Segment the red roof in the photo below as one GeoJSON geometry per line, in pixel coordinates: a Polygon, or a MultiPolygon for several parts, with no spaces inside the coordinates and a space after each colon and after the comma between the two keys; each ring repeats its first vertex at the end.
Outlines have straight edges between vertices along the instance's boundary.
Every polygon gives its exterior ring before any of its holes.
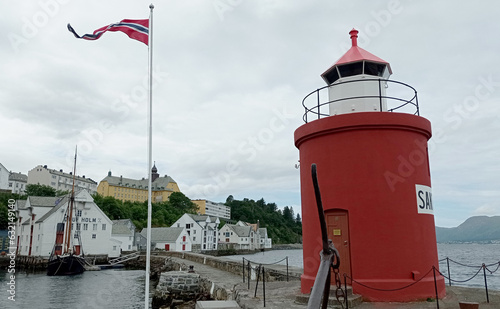
{"type": "Polygon", "coordinates": [[[386,64],[391,75],[392,71],[389,63],[380,58],[357,46],[358,30],[352,29],[349,33],[351,36],[352,43],[352,47],[333,65],[320,76],[322,76],[338,65],[355,62],[359,61],[366,60],[374,62],[386,64]]]}

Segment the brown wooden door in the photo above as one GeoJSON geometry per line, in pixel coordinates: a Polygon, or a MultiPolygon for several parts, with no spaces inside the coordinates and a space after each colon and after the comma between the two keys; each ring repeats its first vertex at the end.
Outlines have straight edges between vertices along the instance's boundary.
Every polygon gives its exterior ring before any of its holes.
{"type": "MultiPolygon", "coordinates": [[[[349,236],[348,215],[347,211],[343,210],[330,210],[325,213],[326,217],[327,228],[328,234],[328,238],[332,240],[335,247],[339,252],[340,264],[339,274],[340,274],[342,282],[344,281],[344,273],[351,277],[350,247],[349,236]]],[[[332,275],[331,281],[334,286],[335,283],[335,279],[332,275]]]]}

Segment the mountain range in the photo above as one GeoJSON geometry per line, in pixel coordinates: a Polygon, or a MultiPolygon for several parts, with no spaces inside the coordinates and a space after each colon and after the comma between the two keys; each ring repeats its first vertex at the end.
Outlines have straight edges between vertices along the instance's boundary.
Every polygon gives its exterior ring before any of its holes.
{"type": "Polygon", "coordinates": [[[450,228],[436,227],[436,234],[437,242],[481,242],[500,241],[500,216],[475,216],[469,218],[457,227],[450,228]]]}

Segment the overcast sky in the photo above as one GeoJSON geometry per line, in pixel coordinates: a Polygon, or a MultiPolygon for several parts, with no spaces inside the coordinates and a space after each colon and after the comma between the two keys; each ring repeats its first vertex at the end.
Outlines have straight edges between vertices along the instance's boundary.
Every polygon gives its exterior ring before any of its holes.
{"type": "MultiPolygon", "coordinates": [[[[500,23],[498,19],[500,4],[496,1],[384,1],[280,0],[190,0],[154,2],[154,34],[153,157],[160,174],[171,176],[189,198],[224,202],[230,193],[237,199],[263,199],[300,211],[299,170],[295,168],[299,157],[292,133],[303,124],[301,100],[310,92],[325,85],[319,75],[341,57],[350,45],[349,32],[353,27],[359,30],[359,46],[389,62],[393,71],[391,78],[411,85],[419,91],[420,115],[431,121],[434,135],[430,142],[431,173],[436,226],[455,227],[472,215],[500,215],[500,106],[500,23]]],[[[18,1],[1,0],[0,5],[0,150],[0,162],[11,171],[26,173],[39,164],[69,172],[75,145],[79,147],[78,173],[99,182],[111,171],[116,177],[141,178],[147,174],[147,102],[146,89],[148,46],[117,32],[107,32],[97,41],[78,40],[65,28],[68,22],[81,35],[125,18],[147,19],[150,1],[90,1],[62,0],[18,1]]]]}

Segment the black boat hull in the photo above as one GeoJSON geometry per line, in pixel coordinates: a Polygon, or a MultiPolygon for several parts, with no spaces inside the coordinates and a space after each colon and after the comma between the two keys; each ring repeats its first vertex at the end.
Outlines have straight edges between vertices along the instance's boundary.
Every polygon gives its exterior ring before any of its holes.
{"type": "Polygon", "coordinates": [[[47,275],[50,276],[61,276],[81,274],[85,271],[84,265],[86,261],[81,257],[73,255],[69,255],[62,257],[58,256],[48,262],[47,275]]]}

